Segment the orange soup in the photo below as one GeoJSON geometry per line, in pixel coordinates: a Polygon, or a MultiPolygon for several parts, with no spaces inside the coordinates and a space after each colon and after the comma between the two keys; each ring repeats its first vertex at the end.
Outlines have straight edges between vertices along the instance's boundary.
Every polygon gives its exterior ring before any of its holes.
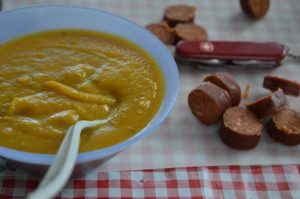
{"type": "Polygon", "coordinates": [[[127,40],[109,34],[82,30],[55,30],[28,35],[0,45],[0,145],[6,147],[18,150],[39,153],[55,153],[59,146],[68,128],[80,120],[109,119],[104,124],[83,131],[81,137],[80,152],[89,151],[103,148],[123,141],[134,135],[146,126],[158,111],[164,95],[164,83],[163,76],[156,62],[142,49],[127,40]]]}

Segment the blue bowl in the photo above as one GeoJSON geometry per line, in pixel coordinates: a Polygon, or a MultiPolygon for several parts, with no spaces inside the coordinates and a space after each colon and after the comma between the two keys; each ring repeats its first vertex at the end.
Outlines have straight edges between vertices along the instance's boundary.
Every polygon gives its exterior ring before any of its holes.
{"type": "MultiPolygon", "coordinates": [[[[159,41],[156,37],[144,28],[120,16],[100,10],[80,7],[68,6],[35,6],[0,12],[0,43],[31,33],[54,29],[84,29],[105,32],[117,35],[131,41],[144,49],[155,59],[163,73],[165,81],[165,95],[161,106],[155,117],[151,120],[147,126],[131,138],[113,146],[98,150],[81,153],[78,156],[73,175],[80,175],[97,167],[108,160],[112,157],[155,130],[166,118],[170,112],[175,102],[179,88],[179,75],[177,66],[172,56],[164,44],[159,41]]],[[[0,156],[17,168],[24,168],[36,174],[42,175],[54,159],[54,155],[30,153],[9,149],[4,147],[0,147],[0,156]]]]}

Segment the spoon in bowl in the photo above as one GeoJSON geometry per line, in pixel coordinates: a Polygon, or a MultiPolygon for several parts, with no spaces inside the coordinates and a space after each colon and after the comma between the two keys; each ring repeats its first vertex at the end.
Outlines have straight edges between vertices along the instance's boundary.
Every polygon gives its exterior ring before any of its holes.
{"type": "Polygon", "coordinates": [[[28,194],[27,199],[38,199],[42,198],[46,199],[55,197],[61,190],[65,185],[70,177],[75,165],[80,143],[80,136],[83,129],[87,128],[92,127],[106,123],[114,117],[118,109],[115,110],[108,118],[103,120],[85,121],[79,121],[74,125],[69,128],[59,148],[55,158],[36,190],[28,194]]]}

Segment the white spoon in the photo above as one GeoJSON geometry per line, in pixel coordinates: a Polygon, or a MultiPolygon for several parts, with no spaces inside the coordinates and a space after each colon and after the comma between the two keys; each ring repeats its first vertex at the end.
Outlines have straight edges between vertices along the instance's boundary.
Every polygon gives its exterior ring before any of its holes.
{"type": "Polygon", "coordinates": [[[80,143],[80,137],[81,133],[84,128],[93,127],[107,122],[116,114],[116,109],[112,115],[109,118],[104,120],[86,121],[80,121],[75,124],[69,128],[59,148],[55,159],[49,168],[36,190],[28,194],[27,198],[30,199],[42,199],[40,198],[46,199],[55,197],[61,190],[65,185],[69,179],[75,165],[80,143]]]}

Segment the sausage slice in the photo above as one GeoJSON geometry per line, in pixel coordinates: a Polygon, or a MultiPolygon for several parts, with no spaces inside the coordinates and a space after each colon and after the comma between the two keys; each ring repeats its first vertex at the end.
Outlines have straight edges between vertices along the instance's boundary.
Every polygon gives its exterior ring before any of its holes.
{"type": "Polygon", "coordinates": [[[286,107],[283,109],[275,114],[267,125],[267,131],[271,138],[272,138],[276,141],[286,145],[291,145],[289,146],[300,144],[300,114],[296,112],[288,107],[286,107]]]}
{"type": "Polygon", "coordinates": [[[263,97],[252,103],[246,104],[246,107],[257,115],[258,118],[261,118],[272,115],[281,110],[286,104],[286,99],[284,94],[282,90],[280,89],[278,89],[278,90],[269,95],[263,97]]]}
{"type": "Polygon", "coordinates": [[[260,139],[262,132],[263,126],[255,115],[250,111],[246,109],[239,107],[233,107],[228,109],[227,109],[223,116],[223,122],[222,126],[220,130],[220,137],[223,142],[227,145],[233,148],[243,150],[248,150],[254,148],[258,143],[260,139]]]}
{"type": "Polygon", "coordinates": [[[173,45],[175,40],[175,35],[173,31],[172,32],[168,26],[164,24],[160,24],[152,23],[147,25],[146,28],[147,29],[155,35],[166,45],[173,45]]]}
{"type": "Polygon", "coordinates": [[[174,29],[176,37],[175,39],[176,41],[177,42],[181,40],[196,41],[198,41],[207,40],[208,36],[207,31],[201,26],[189,23],[185,23],[187,24],[180,24],[176,25],[175,29],[174,29]]]}
{"type": "Polygon", "coordinates": [[[281,88],[286,95],[300,96],[300,85],[298,82],[286,79],[281,77],[268,75],[264,77],[263,86],[263,87],[273,91],[278,90],[276,89],[281,88]]]}
{"type": "Polygon", "coordinates": [[[205,77],[204,81],[208,81],[222,88],[228,92],[230,96],[232,102],[232,106],[236,106],[239,105],[241,98],[241,91],[240,87],[237,83],[233,76],[228,73],[224,72],[219,72],[215,73],[206,77],[205,77]]]}
{"type": "Polygon", "coordinates": [[[230,107],[231,105],[231,100],[229,94],[223,89],[209,82],[203,82],[189,94],[188,99],[188,103],[190,108],[193,113],[197,118],[199,121],[205,124],[212,124],[218,121],[222,116],[226,109],[230,107]]]}
{"type": "Polygon", "coordinates": [[[240,0],[240,4],[243,11],[249,16],[255,19],[259,19],[266,15],[269,9],[270,5],[270,0],[240,0]]]}
{"type": "Polygon", "coordinates": [[[184,5],[178,4],[180,5],[174,5],[169,7],[165,9],[164,14],[164,21],[165,21],[172,27],[179,23],[189,23],[194,22],[196,12],[196,8],[193,6],[188,5],[184,5]]]}

